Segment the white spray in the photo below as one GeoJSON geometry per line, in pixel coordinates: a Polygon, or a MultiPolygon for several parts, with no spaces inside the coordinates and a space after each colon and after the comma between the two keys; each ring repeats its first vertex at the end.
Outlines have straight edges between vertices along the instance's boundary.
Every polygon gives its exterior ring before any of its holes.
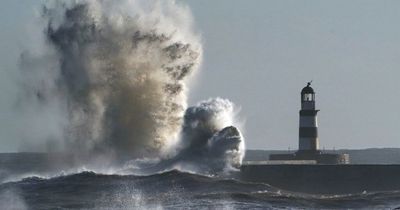
{"type": "MultiPolygon", "coordinates": [[[[221,99],[209,100],[186,110],[187,84],[201,63],[202,49],[199,36],[194,33],[191,14],[187,7],[172,1],[125,0],[111,1],[83,1],[51,2],[43,8],[43,17],[47,22],[44,33],[49,50],[56,54],[43,59],[45,63],[34,68],[49,71],[36,81],[27,80],[29,91],[43,107],[55,100],[66,121],[63,131],[66,148],[69,152],[83,156],[95,156],[107,154],[118,159],[157,158],[179,162],[198,159],[193,157],[228,158],[233,166],[241,163],[244,148],[241,134],[233,125],[233,106],[231,102],[221,99]]],[[[22,66],[29,68],[26,64],[31,58],[21,57],[22,66]]]]}

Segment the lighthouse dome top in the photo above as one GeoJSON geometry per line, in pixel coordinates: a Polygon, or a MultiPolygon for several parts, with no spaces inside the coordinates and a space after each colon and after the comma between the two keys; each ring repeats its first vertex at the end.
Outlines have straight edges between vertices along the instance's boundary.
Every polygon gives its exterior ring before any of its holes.
{"type": "Polygon", "coordinates": [[[301,92],[301,94],[311,94],[309,93],[314,94],[315,93],[313,89],[310,85],[311,85],[311,82],[308,82],[306,87],[303,88],[301,92]]]}

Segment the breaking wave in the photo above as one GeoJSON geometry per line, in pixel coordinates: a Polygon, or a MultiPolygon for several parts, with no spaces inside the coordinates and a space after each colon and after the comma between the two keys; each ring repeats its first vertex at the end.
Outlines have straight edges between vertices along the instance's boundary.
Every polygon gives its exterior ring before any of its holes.
{"type": "Polygon", "coordinates": [[[209,177],[172,170],[167,172],[146,176],[122,175],[105,175],[87,171],[75,174],[50,178],[30,177],[17,182],[4,183],[0,185],[0,204],[11,209],[46,209],[60,208],[89,209],[188,209],[206,208],[217,209],[329,209],[393,209],[400,206],[400,195],[399,191],[324,196],[287,192],[265,184],[240,182],[232,179],[209,177]]]}
{"type": "Polygon", "coordinates": [[[190,11],[186,6],[173,1],[159,1],[131,0],[109,1],[95,0],[97,1],[64,1],[50,2],[43,7],[42,16],[44,23],[44,52],[39,56],[26,52],[21,55],[21,68],[26,76],[24,84],[27,93],[22,101],[26,105],[36,104],[42,112],[53,110],[58,118],[61,132],[57,137],[63,139],[64,150],[72,156],[78,164],[106,167],[152,159],[152,164],[145,164],[147,168],[157,169],[184,168],[191,170],[219,171],[239,166],[243,157],[244,147],[243,137],[235,125],[235,107],[229,100],[217,98],[201,102],[197,105],[187,108],[188,85],[201,64],[202,50],[200,38],[195,32],[190,11]]]}

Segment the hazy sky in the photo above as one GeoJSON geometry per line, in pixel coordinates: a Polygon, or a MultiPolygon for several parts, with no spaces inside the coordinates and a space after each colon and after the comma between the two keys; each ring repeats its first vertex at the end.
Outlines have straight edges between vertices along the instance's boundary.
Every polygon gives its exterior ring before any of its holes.
{"type": "Polygon", "coordinates": [[[335,1],[278,1],[257,0],[247,1],[231,0],[205,1],[191,0],[189,3],[204,41],[205,57],[200,80],[192,98],[192,102],[212,96],[221,96],[229,98],[242,107],[241,115],[246,118],[246,140],[248,148],[278,149],[297,148],[298,140],[298,112],[300,104],[300,90],[309,80],[313,80],[313,86],[316,92],[317,108],[322,109],[319,113],[319,131],[321,147],[329,148],[400,147],[400,24],[400,1],[335,1]]]}
{"type": "MultiPolygon", "coordinates": [[[[300,90],[309,80],[313,80],[313,87],[316,92],[317,108],[322,110],[319,113],[319,133],[321,147],[332,148],[400,147],[400,62],[400,1],[370,1],[364,0],[354,1],[294,1],[278,0],[274,1],[258,0],[247,1],[231,0],[189,0],[187,2],[192,10],[197,28],[202,37],[204,45],[204,60],[196,85],[191,91],[190,103],[217,96],[230,99],[241,108],[240,118],[245,119],[245,133],[247,148],[260,149],[277,149],[298,148],[298,113],[300,105],[300,90]]],[[[12,106],[17,92],[15,80],[17,69],[16,65],[19,53],[24,46],[20,44],[30,37],[26,32],[35,7],[40,3],[34,1],[6,0],[0,8],[0,137],[0,151],[16,151],[19,141],[13,134],[20,132],[20,120],[14,118],[12,106]]]]}

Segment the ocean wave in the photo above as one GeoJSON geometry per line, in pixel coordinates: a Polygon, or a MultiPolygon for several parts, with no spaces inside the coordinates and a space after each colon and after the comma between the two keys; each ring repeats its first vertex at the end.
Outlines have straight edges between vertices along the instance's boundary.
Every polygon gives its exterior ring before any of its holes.
{"type": "MultiPolygon", "coordinates": [[[[212,177],[189,173],[175,170],[144,176],[137,175],[103,174],[90,171],[85,171],[78,173],[48,178],[34,176],[25,178],[19,181],[0,184],[0,201],[5,192],[12,192],[17,195],[30,207],[48,209],[57,207],[66,208],[143,208],[177,208],[202,206],[214,208],[228,206],[234,208],[348,208],[394,208],[400,206],[400,191],[380,192],[366,192],[357,194],[337,195],[313,195],[284,191],[265,184],[244,182],[231,178],[212,177]]],[[[10,193],[5,194],[9,197],[10,193]]]]}

